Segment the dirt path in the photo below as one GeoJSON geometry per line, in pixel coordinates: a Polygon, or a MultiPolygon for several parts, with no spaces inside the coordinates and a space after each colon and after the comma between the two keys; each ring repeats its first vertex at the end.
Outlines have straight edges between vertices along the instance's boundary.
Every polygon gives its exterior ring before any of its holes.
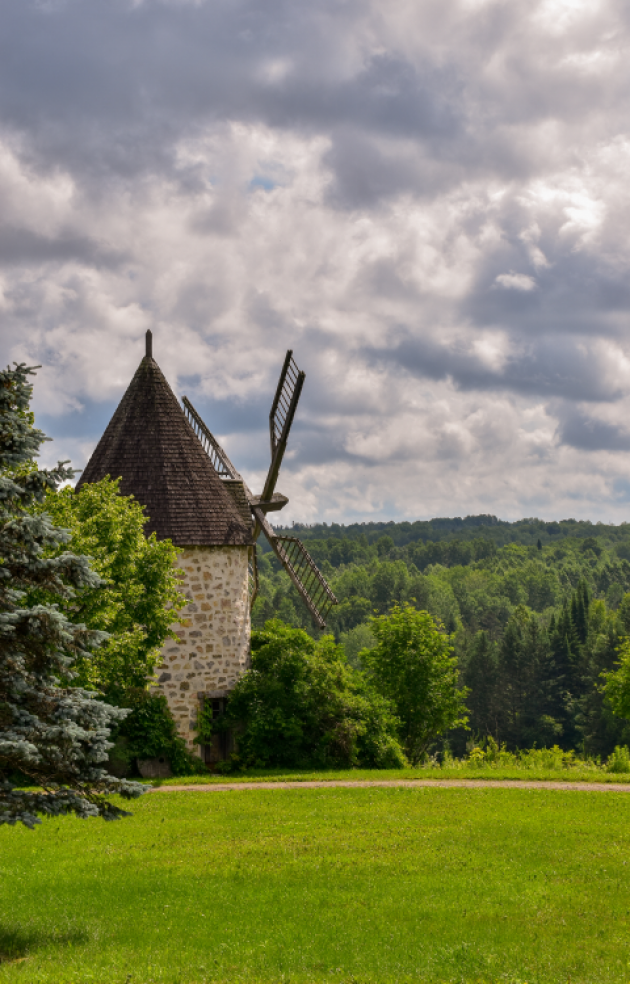
{"type": "Polygon", "coordinates": [[[351,788],[358,787],[430,787],[547,789],[606,792],[630,792],[630,783],[600,783],[553,781],[487,780],[446,779],[442,780],[354,780],[254,782],[244,782],[186,785],[166,785],[150,788],[154,792],[176,792],[180,791],[203,792],[221,792],[247,790],[305,789],[337,787],[351,788]]]}

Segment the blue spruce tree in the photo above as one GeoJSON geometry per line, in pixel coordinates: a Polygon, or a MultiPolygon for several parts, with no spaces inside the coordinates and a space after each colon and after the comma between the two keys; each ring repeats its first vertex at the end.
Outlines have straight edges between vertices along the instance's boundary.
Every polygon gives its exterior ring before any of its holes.
{"type": "Polygon", "coordinates": [[[37,470],[32,464],[45,437],[35,426],[29,408],[32,387],[28,378],[34,371],[21,364],[0,372],[0,824],[21,822],[32,829],[42,815],[73,813],[83,818],[94,816],[113,819],[127,814],[104,797],[115,792],[126,798],[138,797],[143,790],[142,785],[111,777],[103,766],[108,756],[110,728],[130,712],[101,703],[92,692],[63,685],[73,679],[72,664],[79,655],[86,658],[105,636],[69,621],[60,608],[78,589],[100,583],[85,557],[66,551],[53,557],[53,550],[71,539],[65,531],[54,526],[46,515],[37,515],[30,507],[43,499],[45,492],[74,475],[62,462],[52,470],[37,470]]]}

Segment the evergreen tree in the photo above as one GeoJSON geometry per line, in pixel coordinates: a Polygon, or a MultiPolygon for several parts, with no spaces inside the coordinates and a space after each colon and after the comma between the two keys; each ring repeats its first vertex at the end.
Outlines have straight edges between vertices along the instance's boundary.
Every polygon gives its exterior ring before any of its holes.
{"type": "Polygon", "coordinates": [[[587,585],[585,581],[581,580],[576,591],[573,596],[571,606],[571,616],[580,645],[585,645],[588,637],[588,611],[590,603],[590,599],[587,585]]]}
{"type": "Polygon", "coordinates": [[[477,736],[492,736],[498,739],[500,728],[500,711],[497,701],[497,693],[498,673],[496,644],[490,642],[486,631],[479,631],[474,637],[469,656],[463,672],[463,681],[470,694],[466,700],[469,713],[469,723],[472,733],[477,736]]]}
{"type": "Polygon", "coordinates": [[[29,405],[32,389],[28,379],[34,371],[23,365],[0,372],[0,823],[33,825],[39,822],[38,814],[51,815],[74,813],[81,817],[100,816],[110,820],[126,813],[102,797],[116,792],[126,798],[139,796],[144,787],[109,776],[101,764],[108,758],[110,727],[129,713],[106,705],[83,689],[59,686],[59,679],[70,680],[75,659],[89,660],[90,650],[104,640],[105,635],[69,621],[62,610],[75,591],[94,586],[100,581],[85,558],[66,551],[53,557],[59,545],[70,541],[68,533],[54,526],[48,516],[34,513],[33,504],[42,500],[46,492],[74,475],[61,463],[52,470],[38,470],[31,465],[45,436],[34,427],[29,405]],[[40,791],[23,788],[24,777],[40,791]]]}
{"type": "Polygon", "coordinates": [[[630,593],[625,593],[617,610],[617,615],[619,623],[619,633],[625,635],[630,635],[630,593]]]}
{"type": "Polygon", "coordinates": [[[625,627],[623,622],[614,611],[607,611],[604,601],[595,601],[590,606],[588,644],[584,649],[581,665],[581,693],[576,702],[576,723],[581,741],[581,750],[589,754],[607,758],[617,745],[629,744],[630,723],[614,713],[606,699],[602,686],[602,678],[612,671],[617,663],[620,644],[624,643],[625,627]]]}
{"type": "Polygon", "coordinates": [[[530,616],[525,606],[518,606],[508,621],[500,647],[499,668],[500,686],[502,697],[502,713],[503,725],[501,737],[514,747],[518,747],[522,742],[523,719],[528,695],[530,670],[524,640],[524,631],[530,616]]]}
{"type": "Polygon", "coordinates": [[[509,621],[501,644],[499,670],[502,701],[503,736],[512,747],[529,747],[535,744],[553,743],[562,731],[562,723],[556,720],[554,702],[556,688],[555,665],[547,632],[541,627],[538,617],[523,606],[519,606],[509,621]]]}
{"type": "Polygon", "coordinates": [[[525,657],[529,667],[529,687],[521,731],[521,741],[524,746],[549,746],[557,743],[564,731],[562,719],[562,696],[558,685],[555,662],[547,631],[536,616],[532,615],[528,621],[524,635],[525,657]]]}
{"type": "Polygon", "coordinates": [[[565,600],[552,632],[550,625],[550,642],[557,672],[557,681],[563,693],[571,695],[574,691],[574,677],[579,648],[579,642],[574,623],[570,614],[568,605],[565,600]]]}

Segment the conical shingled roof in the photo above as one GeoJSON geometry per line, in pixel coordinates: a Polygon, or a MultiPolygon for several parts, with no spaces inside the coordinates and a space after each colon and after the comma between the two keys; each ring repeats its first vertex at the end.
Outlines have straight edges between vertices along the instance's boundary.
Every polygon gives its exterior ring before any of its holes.
{"type": "Polygon", "coordinates": [[[237,499],[223,484],[188,422],[173,392],[154,359],[148,354],[142,361],[86,467],[77,486],[101,480],[106,476],[120,479],[120,494],[134,496],[145,509],[147,516],[146,533],[156,532],[158,539],[170,538],[176,546],[248,545],[252,542],[252,524],[240,509],[237,499]]]}

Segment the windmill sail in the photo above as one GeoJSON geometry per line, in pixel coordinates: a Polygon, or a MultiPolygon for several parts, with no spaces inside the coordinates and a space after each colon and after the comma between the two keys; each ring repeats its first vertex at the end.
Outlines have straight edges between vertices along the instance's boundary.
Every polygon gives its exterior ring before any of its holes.
{"type": "MultiPolygon", "coordinates": [[[[187,397],[182,397],[186,418],[221,479],[242,482],[255,522],[255,539],[263,532],[272,549],[298,591],[319,628],[325,628],[327,615],[333,605],[337,604],[337,599],[309,553],[297,537],[278,535],[266,519],[265,511],[280,508],[289,500],[274,491],[280,466],[305,376],[296,366],[290,350],[287,354],[270,414],[272,461],[262,495],[255,497],[187,397]]],[[[258,581],[254,546],[250,560],[250,603],[254,602],[258,588],[258,581]]]]}
{"type": "Polygon", "coordinates": [[[228,457],[216,440],[186,396],[182,399],[185,415],[188,421],[211,461],[215,469],[221,478],[230,478],[234,480],[242,480],[240,475],[228,457]]]}
{"type": "Polygon", "coordinates": [[[284,435],[285,441],[292,422],[306,373],[299,370],[293,358],[293,350],[288,350],[283,366],[269,417],[270,427],[271,456],[273,460],[277,448],[284,435]]]}
{"type": "Polygon", "coordinates": [[[316,623],[322,629],[326,627],[326,617],[331,607],[337,603],[336,597],[302,542],[297,537],[277,535],[260,509],[254,507],[253,512],[257,524],[262,530],[272,549],[294,584],[316,623]]]}
{"type": "Polygon", "coordinates": [[[257,597],[259,586],[258,577],[257,562],[256,545],[254,544],[249,551],[248,566],[248,579],[249,599],[250,607],[252,607],[257,597]]]}
{"type": "Polygon", "coordinates": [[[293,358],[292,350],[288,350],[282,370],[269,417],[270,427],[271,463],[261,498],[265,501],[270,501],[274,493],[279,471],[286,448],[289,434],[305,378],[305,373],[299,370],[293,358]]]}
{"type": "Polygon", "coordinates": [[[302,542],[296,537],[276,535],[272,547],[297,587],[303,599],[320,628],[324,628],[326,624],[326,618],[332,606],[337,604],[337,599],[302,542]]]}

